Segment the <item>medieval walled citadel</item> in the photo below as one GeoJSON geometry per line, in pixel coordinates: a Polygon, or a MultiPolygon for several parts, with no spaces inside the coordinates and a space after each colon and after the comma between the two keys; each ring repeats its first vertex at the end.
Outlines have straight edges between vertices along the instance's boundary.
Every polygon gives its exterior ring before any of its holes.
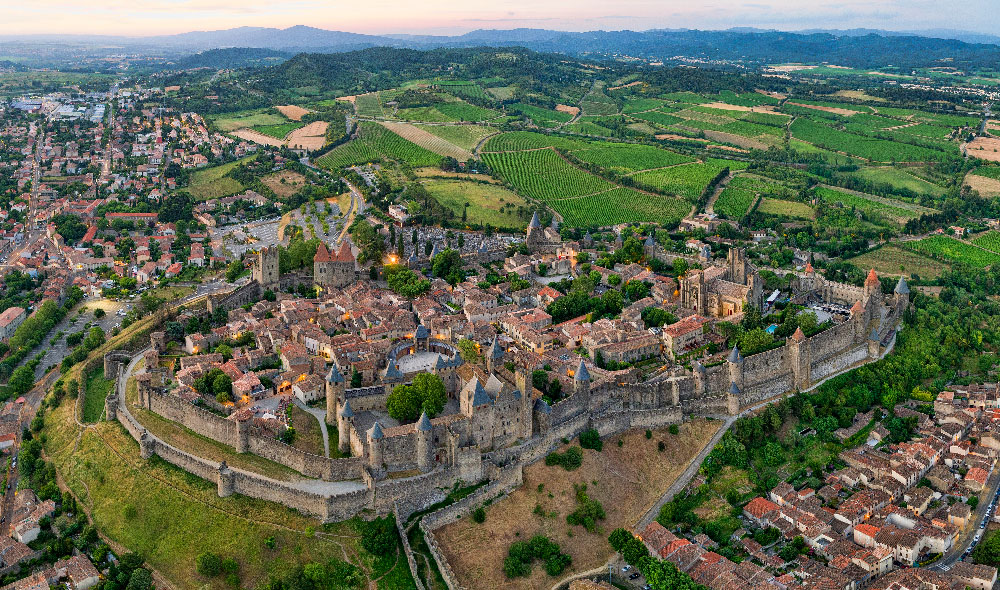
{"type": "MultiPolygon", "coordinates": [[[[682,320],[657,332],[629,322],[634,310],[623,309],[622,320],[550,325],[541,309],[553,290],[540,285],[500,298],[466,282],[452,288],[436,280],[429,294],[411,302],[360,277],[351,248],[346,241],[334,254],[324,246],[318,249],[312,279],[320,289],[316,303],[282,295],[274,301],[261,300],[264,290],[278,291],[306,277],[279,275],[276,248],[259,251],[249,284],[209,301],[208,308],[228,310],[228,324],[207,334],[188,335],[183,343],[169,343],[164,332],[153,332],[150,347],[133,355],[114,353],[106,357],[105,372],[120,380],[106,407],[108,418],[119,421],[138,442],[144,459],[155,455],[217,485],[219,496],[238,494],[278,502],[326,522],[342,520],[362,512],[410,514],[440,500],[458,483],[490,482],[469,500],[422,521],[429,532],[487,494],[495,496],[520,486],[522,466],[542,458],[564,440],[592,428],[605,436],[632,428],[654,428],[680,422],[689,415],[733,415],[776,396],[809,388],[829,377],[882,356],[892,345],[910,294],[903,280],[886,296],[873,270],[862,288],[828,281],[808,266],[791,281],[790,298],[826,314],[828,327],[808,338],[799,329],[780,346],[745,357],[738,348],[696,358],[682,354],[703,340],[715,321],[739,318],[749,306],[762,310],[768,305],[759,272],[736,247],[717,263],[704,257],[676,283],[638,268],[636,275],[655,283],[648,305],[669,305],[682,320]],[[142,413],[149,411],[242,453],[251,453],[290,468],[301,476],[281,480],[191,454],[154,435],[142,423],[142,413]],[[441,414],[402,424],[388,417],[386,400],[395,386],[412,382],[421,372],[439,376],[449,399],[441,414]],[[277,439],[282,404],[309,403],[322,415],[333,447],[324,455],[307,453],[277,439]],[[637,369],[605,370],[573,351],[581,348],[628,360],[630,352],[664,359],[662,368],[643,377],[637,369]],[[191,381],[215,367],[232,377],[234,403],[220,404],[197,393],[191,381]],[[235,352],[230,360],[209,351],[220,339],[252,332],[257,347],[235,352]],[[548,366],[562,385],[562,395],[553,403],[532,384],[531,372],[548,366]],[[463,339],[474,341],[480,353],[472,363],[464,360],[457,343],[463,339]],[[163,362],[161,356],[181,345],[185,351],[177,361],[163,362]],[[280,360],[280,369],[255,370],[265,358],[280,360]],[[136,399],[125,400],[127,378],[136,379],[136,399]],[[558,350],[538,346],[542,343],[567,338],[558,350]]],[[[470,264],[492,262],[527,276],[541,262],[574,274],[573,253],[587,250],[586,242],[562,242],[552,228],[542,228],[534,219],[526,240],[532,254],[509,256],[485,252],[470,264]]],[[[671,262],[676,255],[663,252],[650,240],[645,243],[646,254],[671,262]]]]}

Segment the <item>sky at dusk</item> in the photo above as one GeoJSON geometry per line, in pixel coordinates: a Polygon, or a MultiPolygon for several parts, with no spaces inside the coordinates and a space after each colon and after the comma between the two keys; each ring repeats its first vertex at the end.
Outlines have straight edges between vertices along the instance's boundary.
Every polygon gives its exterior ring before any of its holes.
{"type": "Polygon", "coordinates": [[[458,34],[477,29],[543,28],[572,31],[671,28],[723,29],[736,26],[798,30],[812,28],[877,28],[895,30],[947,28],[990,33],[997,32],[996,0],[967,0],[958,3],[939,0],[593,0],[362,0],[103,0],[87,2],[76,0],[1,0],[0,34],[80,33],[136,36],[225,29],[241,26],[280,27],[307,25],[325,29],[377,34],[393,33],[458,34]]]}

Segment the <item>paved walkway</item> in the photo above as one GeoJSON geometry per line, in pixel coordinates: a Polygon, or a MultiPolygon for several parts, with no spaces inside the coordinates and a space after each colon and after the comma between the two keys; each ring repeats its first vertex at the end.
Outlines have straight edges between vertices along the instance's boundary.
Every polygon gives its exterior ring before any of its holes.
{"type": "Polygon", "coordinates": [[[326,414],[325,410],[310,407],[297,398],[293,396],[293,401],[297,407],[312,415],[318,420],[323,437],[325,456],[330,458],[330,448],[328,431],[326,421],[325,423],[326,414]]]}

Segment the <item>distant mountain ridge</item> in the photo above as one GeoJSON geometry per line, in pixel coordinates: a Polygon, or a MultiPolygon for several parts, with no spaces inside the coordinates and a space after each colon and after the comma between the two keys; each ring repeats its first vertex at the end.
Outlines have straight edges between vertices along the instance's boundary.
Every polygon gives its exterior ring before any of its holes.
{"type": "MultiPolygon", "coordinates": [[[[455,36],[398,34],[374,35],[328,30],[301,25],[287,28],[245,27],[215,31],[194,31],[180,34],[133,38],[84,36],[0,36],[0,42],[87,44],[136,48],[148,53],[159,52],[179,56],[219,49],[252,48],[289,54],[304,53],[336,53],[375,47],[418,49],[489,47],[523,47],[536,51],[591,57],[626,55],[643,58],[663,59],[675,56],[692,56],[718,60],[750,60],[769,63],[794,61],[827,62],[862,68],[894,65],[903,68],[946,64],[958,67],[986,64],[988,59],[1000,59],[1000,37],[975,33],[943,30],[904,32],[870,29],[820,30],[793,32],[747,28],[713,31],[686,29],[669,29],[573,32],[525,28],[506,30],[481,29],[455,36]],[[921,36],[937,33],[940,37],[921,36]]],[[[244,54],[237,52],[231,54],[243,60],[244,54]]]]}

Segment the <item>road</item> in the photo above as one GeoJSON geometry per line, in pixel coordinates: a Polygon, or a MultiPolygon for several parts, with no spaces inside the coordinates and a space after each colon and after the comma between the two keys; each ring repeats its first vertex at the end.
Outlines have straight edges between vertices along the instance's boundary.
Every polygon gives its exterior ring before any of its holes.
{"type": "Polygon", "coordinates": [[[985,526],[989,519],[991,504],[1000,494],[1000,469],[994,469],[983,491],[980,495],[980,501],[970,517],[970,523],[965,531],[961,531],[952,549],[945,554],[939,561],[929,568],[947,572],[955,563],[962,560],[963,555],[967,549],[971,551],[977,542],[974,537],[981,530],[985,536],[985,526]]]}

